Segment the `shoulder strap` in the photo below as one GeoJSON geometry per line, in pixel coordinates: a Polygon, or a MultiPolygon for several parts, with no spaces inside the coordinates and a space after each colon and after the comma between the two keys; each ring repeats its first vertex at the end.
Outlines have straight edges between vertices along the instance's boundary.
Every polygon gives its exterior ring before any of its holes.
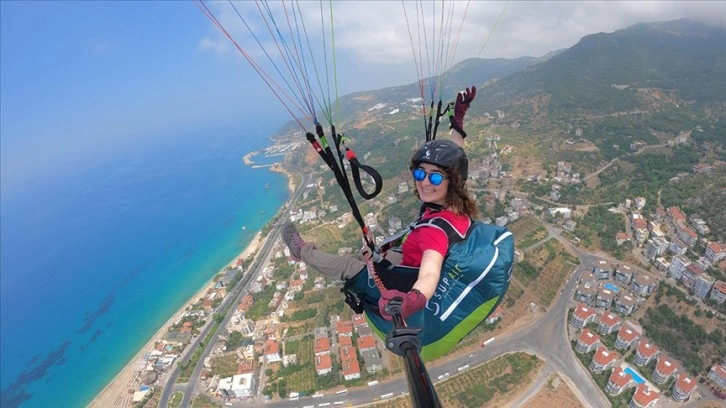
{"type": "Polygon", "coordinates": [[[419,220],[414,224],[413,229],[425,226],[429,226],[440,229],[446,233],[450,247],[453,245],[466,239],[469,233],[475,224],[475,221],[470,219],[470,226],[464,235],[460,234],[449,221],[441,217],[434,217],[424,220],[419,220]]]}

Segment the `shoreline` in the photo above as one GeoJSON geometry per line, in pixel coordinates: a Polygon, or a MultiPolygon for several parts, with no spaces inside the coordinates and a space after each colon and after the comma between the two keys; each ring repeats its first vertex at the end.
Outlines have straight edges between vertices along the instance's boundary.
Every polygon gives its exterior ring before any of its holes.
{"type": "MultiPolygon", "coordinates": [[[[215,274],[205,285],[185,302],[156,332],[103,389],[86,407],[92,408],[125,407],[131,406],[132,393],[128,393],[130,388],[138,392],[138,385],[133,385],[142,372],[137,369],[137,365],[142,359],[145,354],[154,350],[154,345],[163,338],[170,326],[182,318],[187,308],[206,295],[208,291],[214,287],[215,283],[214,278],[215,274]]],[[[223,273],[228,266],[234,266],[239,259],[245,259],[255,253],[263,241],[261,231],[258,231],[245,249],[236,256],[217,273],[223,273]]]]}

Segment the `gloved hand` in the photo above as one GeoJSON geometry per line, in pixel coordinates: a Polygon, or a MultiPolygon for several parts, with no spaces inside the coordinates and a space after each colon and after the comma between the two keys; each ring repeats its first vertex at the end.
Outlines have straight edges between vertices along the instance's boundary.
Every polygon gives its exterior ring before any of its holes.
{"type": "Polygon", "coordinates": [[[475,85],[470,88],[466,88],[466,90],[457,94],[456,100],[453,113],[449,111],[450,129],[456,130],[464,138],[467,136],[463,128],[464,117],[471,103],[475,99],[476,93],[475,85]]]}
{"type": "Polygon", "coordinates": [[[385,308],[392,299],[399,296],[403,301],[401,307],[401,315],[404,319],[425,307],[427,300],[425,296],[421,292],[416,289],[413,289],[407,293],[396,290],[385,290],[381,292],[381,297],[378,304],[381,315],[385,320],[392,321],[393,319],[391,315],[385,311],[385,308]]]}

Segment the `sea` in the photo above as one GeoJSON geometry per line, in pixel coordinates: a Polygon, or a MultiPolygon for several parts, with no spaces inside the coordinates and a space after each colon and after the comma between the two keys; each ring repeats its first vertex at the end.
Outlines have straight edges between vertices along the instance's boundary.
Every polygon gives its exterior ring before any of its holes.
{"type": "Polygon", "coordinates": [[[247,246],[251,239],[275,215],[290,197],[285,176],[264,166],[283,159],[279,156],[254,155],[255,167],[243,164],[242,155],[273,145],[269,136],[285,122],[281,120],[245,121],[244,130],[200,131],[129,149],[80,170],[54,177],[52,181],[35,183],[20,194],[2,200],[0,276],[0,348],[1,362],[0,407],[85,407],[99,393],[174,314],[247,246]]]}

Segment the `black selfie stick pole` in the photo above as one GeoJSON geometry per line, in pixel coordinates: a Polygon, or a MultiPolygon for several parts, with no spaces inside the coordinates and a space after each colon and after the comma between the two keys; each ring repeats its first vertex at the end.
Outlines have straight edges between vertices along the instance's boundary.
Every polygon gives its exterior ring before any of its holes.
{"type": "Polygon", "coordinates": [[[423,329],[406,327],[405,323],[401,315],[402,298],[396,296],[386,306],[386,311],[393,317],[394,327],[386,336],[386,345],[387,349],[404,358],[410,396],[416,408],[440,408],[441,404],[424,365],[419,354],[421,346],[417,334],[423,329]]]}

